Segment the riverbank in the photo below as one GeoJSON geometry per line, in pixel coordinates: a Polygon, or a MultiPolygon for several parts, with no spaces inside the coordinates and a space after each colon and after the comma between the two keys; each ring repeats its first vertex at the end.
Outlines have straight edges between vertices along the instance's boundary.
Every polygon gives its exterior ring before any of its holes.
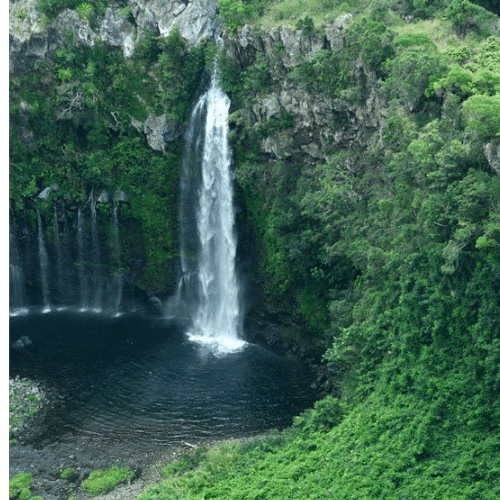
{"type": "Polygon", "coordinates": [[[98,500],[133,500],[145,489],[160,482],[162,478],[162,470],[171,462],[193,454],[202,447],[212,449],[224,442],[248,439],[249,435],[223,439],[211,439],[184,441],[170,445],[151,447],[151,451],[138,453],[135,449],[117,443],[111,445],[106,436],[96,435],[76,436],[61,429],[60,438],[49,443],[41,441],[37,438],[41,426],[50,425],[50,411],[60,398],[54,391],[28,379],[15,377],[9,380],[9,408],[11,445],[9,449],[9,479],[21,472],[32,473],[33,481],[28,485],[32,495],[40,495],[45,500],[82,500],[90,498],[89,494],[80,488],[81,483],[96,469],[106,470],[115,465],[132,468],[136,478],[128,484],[120,484],[112,492],[91,498],[98,500]],[[61,473],[70,469],[74,471],[65,478],[61,473]]]}

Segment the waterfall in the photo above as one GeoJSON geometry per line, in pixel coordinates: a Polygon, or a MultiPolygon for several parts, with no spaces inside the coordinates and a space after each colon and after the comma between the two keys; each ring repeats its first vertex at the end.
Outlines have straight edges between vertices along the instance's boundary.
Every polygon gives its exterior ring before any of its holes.
{"type": "Polygon", "coordinates": [[[91,217],[92,256],[93,270],[93,285],[95,294],[94,296],[92,308],[94,312],[101,312],[102,308],[103,292],[101,275],[101,261],[97,220],[96,203],[92,192],[90,197],[91,217]]]}
{"type": "Polygon", "coordinates": [[[77,239],[78,271],[80,291],[80,309],[82,312],[88,310],[89,304],[89,293],[86,274],[85,271],[85,222],[83,212],[80,206],[78,207],[77,218],[77,239]]]}
{"type": "Polygon", "coordinates": [[[14,228],[10,225],[9,230],[9,252],[10,256],[9,261],[9,315],[27,314],[26,303],[26,297],[24,283],[24,275],[21,257],[14,228]]]}
{"type": "Polygon", "coordinates": [[[210,346],[216,354],[241,348],[245,344],[240,338],[239,286],[235,266],[237,240],[234,225],[233,191],[231,171],[231,154],[228,142],[228,116],[230,101],[227,95],[218,86],[216,73],[214,74],[208,91],[202,95],[192,112],[186,138],[181,187],[182,191],[181,208],[182,231],[181,248],[182,277],[179,286],[177,304],[191,303],[192,324],[188,335],[190,339],[210,346]]]}
{"type": "Polygon", "coordinates": [[[48,269],[49,263],[48,256],[46,248],[45,241],[40,213],[37,209],[38,235],[38,248],[40,271],[40,276],[42,292],[43,310],[45,312],[49,312],[51,309],[49,301],[48,276],[48,269]]]}
{"type": "Polygon", "coordinates": [[[64,271],[62,248],[59,229],[59,222],[56,203],[54,203],[53,207],[54,215],[53,219],[54,227],[54,236],[56,248],[57,258],[56,269],[57,267],[57,280],[59,293],[63,295],[64,285],[65,280],[64,271]]]}
{"type": "Polygon", "coordinates": [[[9,284],[9,312],[11,316],[30,313],[31,307],[41,308],[45,312],[76,308],[81,312],[101,313],[115,315],[121,314],[130,297],[121,252],[120,241],[119,198],[116,198],[110,211],[109,224],[104,224],[100,214],[107,212],[107,207],[100,212],[97,199],[92,192],[87,204],[79,206],[72,204],[68,209],[63,201],[45,205],[46,212],[37,209],[34,219],[30,215],[11,213],[9,228],[10,237],[9,284]],[[100,224],[110,229],[105,236],[100,224]],[[33,220],[33,227],[27,223],[33,220]],[[20,229],[23,219],[25,225],[20,229]]]}
{"type": "Polygon", "coordinates": [[[113,285],[112,287],[114,299],[114,303],[113,307],[115,315],[119,315],[120,313],[121,302],[123,290],[123,285],[124,279],[121,258],[121,253],[119,233],[118,208],[118,205],[115,200],[113,207],[112,216],[112,230],[113,256],[115,262],[116,268],[113,278],[113,285]]]}

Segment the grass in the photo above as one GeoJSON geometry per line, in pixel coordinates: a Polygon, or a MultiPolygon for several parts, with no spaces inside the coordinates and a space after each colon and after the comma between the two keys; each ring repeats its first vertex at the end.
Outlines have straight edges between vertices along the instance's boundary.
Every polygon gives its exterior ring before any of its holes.
{"type": "Polygon", "coordinates": [[[450,48],[458,49],[464,47],[470,47],[477,43],[478,37],[471,34],[463,39],[459,38],[453,31],[451,21],[443,18],[437,18],[430,20],[423,20],[411,23],[399,23],[390,28],[398,35],[404,35],[408,34],[412,35],[423,34],[427,35],[431,41],[435,44],[440,51],[446,50],[450,48]]]}
{"type": "Polygon", "coordinates": [[[324,22],[333,22],[335,18],[344,13],[349,11],[346,4],[343,9],[339,7],[340,2],[333,2],[329,0],[285,0],[280,2],[274,3],[266,10],[266,13],[258,20],[262,25],[267,28],[279,25],[284,25],[295,26],[298,20],[307,16],[311,18],[317,27],[324,22]]]}
{"type": "Polygon", "coordinates": [[[89,477],[81,483],[81,488],[89,492],[89,494],[93,496],[107,493],[113,490],[119,483],[132,481],[136,474],[128,467],[119,467],[115,465],[109,470],[105,471],[98,469],[90,473],[89,477]]]}
{"type": "MultiPolygon", "coordinates": [[[[453,408],[453,400],[430,402],[408,395],[395,395],[389,398],[381,390],[349,413],[340,424],[330,429],[322,428],[311,431],[295,427],[283,433],[272,433],[265,438],[239,444],[224,444],[201,459],[196,469],[170,465],[164,474],[164,481],[142,493],[137,500],[167,500],[178,498],[185,500],[198,500],[210,498],[223,498],[227,500],[267,500],[337,498],[344,500],[371,500],[378,497],[387,500],[399,500],[403,498],[463,500],[474,498],[493,500],[500,497],[500,458],[496,452],[498,437],[484,428],[481,422],[462,417],[460,406],[453,408]]],[[[461,403],[468,404],[465,398],[461,403]]]]}

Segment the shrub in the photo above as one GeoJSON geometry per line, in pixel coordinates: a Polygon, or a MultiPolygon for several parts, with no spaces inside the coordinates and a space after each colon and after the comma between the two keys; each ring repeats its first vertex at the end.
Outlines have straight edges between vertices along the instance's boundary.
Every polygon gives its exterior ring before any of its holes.
{"type": "Polygon", "coordinates": [[[308,432],[312,432],[321,431],[325,432],[330,430],[341,422],[345,413],[345,409],[338,399],[330,395],[328,395],[323,399],[316,402],[313,408],[307,410],[294,420],[294,425],[308,432]]]}

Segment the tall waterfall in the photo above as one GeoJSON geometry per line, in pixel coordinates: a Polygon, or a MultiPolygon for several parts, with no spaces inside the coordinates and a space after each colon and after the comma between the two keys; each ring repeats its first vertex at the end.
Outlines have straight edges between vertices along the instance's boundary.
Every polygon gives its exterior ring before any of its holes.
{"type": "Polygon", "coordinates": [[[231,154],[228,142],[228,116],[230,101],[227,95],[218,87],[216,74],[213,75],[209,90],[201,96],[192,112],[186,138],[183,166],[181,211],[182,229],[181,255],[183,273],[176,302],[176,306],[189,304],[192,323],[188,335],[191,340],[209,345],[213,352],[217,354],[241,348],[245,344],[240,338],[239,286],[235,266],[237,240],[234,224],[233,190],[231,172],[231,154]]]}

